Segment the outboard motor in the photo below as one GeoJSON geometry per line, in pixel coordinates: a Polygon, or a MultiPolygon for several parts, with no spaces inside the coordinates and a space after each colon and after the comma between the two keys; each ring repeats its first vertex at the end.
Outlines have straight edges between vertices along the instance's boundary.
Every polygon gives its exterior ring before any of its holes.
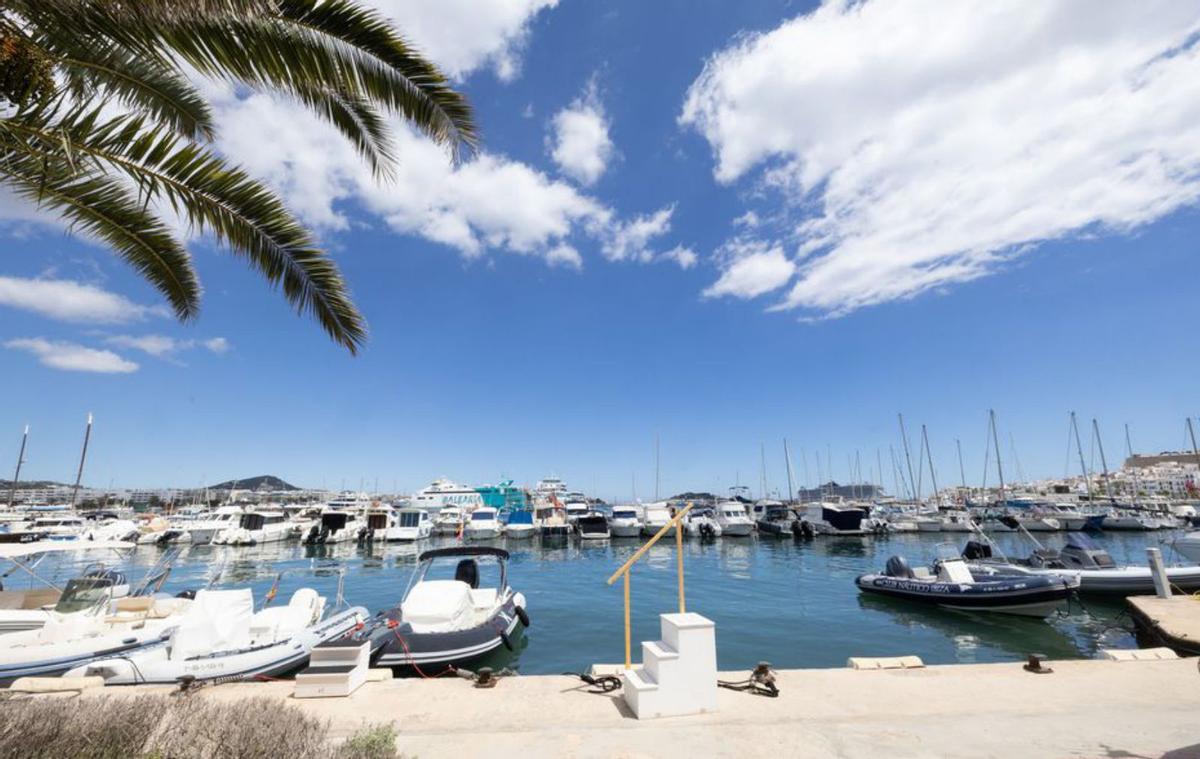
{"type": "Polygon", "coordinates": [[[330,527],[322,525],[316,539],[317,543],[322,545],[326,543],[331,532],[330,527]]]}
{"type": "Polygon", "coordinates": [[[992,549],[990,545],[979,541],[972,540],[967,542],[962,552],[962,557],[968,561],[974,561],[991,558],[993,555],[992,549]]]}
{"type": "Polygon", "coordinates": [[[715,540],[715,531],[710,523],[705,522],[700,525],[699,530],[701,539],[707,541],[715,540]]]}
{"type": "Polygon", "coordinates": [[[914,573],[905,558],[897,555],[890,558],[887,562],[885,568],[885,575],[891,577],[910,579],[914,578],[914,573]]]}
{"type": "Polygon", "coordinates": [[[791,526],[792,533],[795,540],[811,540],[815,535],[815,530],[810,522],[802,519],[793,522],[791,526]]]}

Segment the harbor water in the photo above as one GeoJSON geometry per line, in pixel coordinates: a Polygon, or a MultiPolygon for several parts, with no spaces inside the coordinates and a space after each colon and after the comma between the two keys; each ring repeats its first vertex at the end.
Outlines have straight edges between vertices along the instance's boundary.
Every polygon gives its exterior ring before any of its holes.
{"type": "MultiPolygon", "coordinates": [[[[904,555],[914,564],[931,561],[938,543],[954,542],[960,549],[969,535],[916,533],[861,537],[822,537],[807,542],[757,537],[683,541],[687,608],[715,620],[721,670],[747,670],[763,659],[781,668],[839,667],[851,656],[917,655],[929,664],[1016,661],[1033,652],[1057,659],[1094,657],[1101,648],[1136,648],[1122,599],[1087,597],[1045,620],[998,614],[957,612],[859,594],[853,582],[857,575],[880,569],[891,555],[904,555]]],[[[479,543],[509,550],[508,582],[527,597],[531,626],[494,665],[507,665],[531,675],[585,670],[591,663],[623,661],[623,602],[620,582],[609,587],[605,580],[643,544],[639,539],[619,539],[594,543],[493,540],[479,543]]],[[[161,590],[172,593],[188,589],[252,587],[258,605],[277,582],[277,603],[284,603],[295,588],[313,587],[333,601],[341,578],[346,600],[375,612],[395,605],[402,596],[420,551],[458,543],[454,538],[437,538],[416,544],[303,546],[295,541],[243,548],[200,546],[183,548],[161,590]]],[[[648,550],[632,574],[633,651],[636,662],[642,640],[658,639],[657,614],[678,610],[675,541],[665,540],[648,550]]],[[[93,559],[124,567],[135,583],[162,557],[164,548],[140,547],[121,563],[111,554],[77,556],[70,565],[50,557],[35,569],[41,577],[62,582],[93,559]]],[[[1159,545],[1170,562],[1170,532],[1108,533],[1094,538],[1120,563],[1146,563],[1145,547],[1159,545]]],[[[1010,555],[1027,555],[1032,545],[1017,534],[996,535],[997,546],[1010,555]]],[[[1065,533],[1038,535],[1046,546],[1061,547],[1065,533]]],[[[13,589],[28,584],[18,570],[3,579],[13,589]]]]}

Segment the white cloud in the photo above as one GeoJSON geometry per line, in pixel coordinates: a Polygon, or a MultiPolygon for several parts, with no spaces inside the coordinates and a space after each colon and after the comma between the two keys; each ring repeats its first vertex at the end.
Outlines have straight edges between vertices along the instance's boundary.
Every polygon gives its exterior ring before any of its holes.
{"type": "Polygon", "coordinates": [[[194,342],[189,340],[182,341],[166,336],[152,334],[140,336],[119,335],[106,338],[105,342],[114,346],[138,350],[156,357],[163,357],[191,347],[194,342]]]}
{"type": "Polygon", "coordinates": [[[461,164],[453,165],[442,148],[402,124],[396,130],[397,152],[401,157],[393,182],[378,183],[342,136],[295,104],[258,94],[243,99],[217,93],[217,110],[222,126],[219,142],[222,151],[274,186],[307,222],[323,229],[348,229],[351,222],[346,210],[353,202],[384,221],[396,233],[417,235],[455,249],[470,260],[494,251],[536,256],[553,265],[582,266],[576,239],[584,237],[600,242],[603,255],[610,260],[648,263],[656,258],[647,243],[670,230],[671,207],[626,221],[599,200],[524,163],[486,151],[461,164]],[[270,132],[275,150],[261,150],[261,133],[270,132]]]}
{"type": "Polygon", "coordinates": [[[718,254],[723,260],[722,266],[723,272],[719,280],[704,291],[704,297],[729,296],[746,299],[756,297],[778,289],[788,283],[795,273],[796,266],[788,258],[780,246],[773,246],[761,241],[734,240],[726,244],[718,254]]]}
{"type": "Polygon", "coordinates": [[[667,206],[652,214],[638,216],[626,222],[614,224],[607,234],[602,249],[603,256],[612,261],[632,260],[644,263],[650,263],[656,255],[649,247],[650,241],[665,234],[670,231],[674,206],[667,206]]]}
{"type": "MultiPolygon", "coordinates": [[[[915,0],[852,2],[838,0],[763,34],[745,36],[710,60],[687,94],[679,122],[699,130],[715,152],[717,181],[731,184],[758,170],[762,185],[778,194],[781,215],[790,222],[779,237],[794,250],[795,282],[780,306],[834,315],[982,276],[1036,242],[1098,230],[1124,232],[1200,199],[1200,100],[1194,94],[1200,76],[1200,2],[1194,0],[1112,3],[1072,0],[986,4],[915,0]]],[[[787,272],[780,252],[769,259],[730,258],[710,293],[743,296],[773,291],[787,272]]]]}
{"type": "Polygon", "coordinates": [[[223,337],[216,337],[203,341],[203,346],[211,352],[218,354],[222,354],[228,351],[231,347],[229,341],[223,337]]]}
{"type": "Polygon", "coordinates": [[[680,245],[662,254],[662,259],[673,261],[682,269],[687,270],[694,266],[698,260],[698,255],[691,249],[685,246],[680,245]]]}
{"type": "Polygon", "coordinates": [[[31,279],[0,276],[0,304],[29,311],[60,321],[94,323],[125,323],[140,320],[151,314],[163,314],[162,308],[139,305],[122,296],[92,285],[72,280],[35,278],[31,279]]]}
{"type": "Polygon", "coordinates": [[[24,338],[5,341],[4,347],[11,349],[24,351],[36,356],[43,365],[60,370],[102,373],[130,373],[138,370],[138,364],[129,361],[110,351],[94,349],[74,343],[62,341],[52,341],[41,338],[24,338]]]}
{"type": "Polygon", "coordinates": [[[528,36],[530,23],[539,12],[557,5],[557,0],[381,0],[367,0],[373,6],[392,19],[401,33],[451,77],[460,79],[479,67],[491,67],[502,81],[511,81],[519,72],[521,51],[528,36]]]}
{"type": "Polygon", "coordinates": [[[614,147],[608,133],[608,123],[593,82],[584,94],[569,106],[556,113],[553,119],[553,137],[546,140],[551,157],[564,173],[586,186],[594,184],[605,171],[614,154],[614,147]]]}

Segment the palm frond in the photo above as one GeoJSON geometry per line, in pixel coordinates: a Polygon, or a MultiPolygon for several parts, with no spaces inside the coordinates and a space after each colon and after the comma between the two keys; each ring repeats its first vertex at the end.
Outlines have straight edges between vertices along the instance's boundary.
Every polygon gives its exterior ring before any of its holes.
{"type": "Polygon", "coordinates": [[[80,172],[58,156],[38,156],[16,144],[4,132],[0,132],[0,176],[21,196],[41,206],[53,208],[74,227],[103,241],[163,295],[178,318],[183,321],[194,319],[198,312],[201,291],[189,254],[165,225],[118,180],[92,172],[80,172]]]}
{"type": "Polygon", "coordinates": [[[57,144],[68,150],[81,170],[110,174],[118,170],[128,177],[146,203],[163,201],[198,231],[211,233],[234,253],[243,257],[271,283],[280,285],[287,300],[300,312],[313,315],[332,338],[355,354],[366,339],[366,324],[346,293],[346,286],[335,263],[312,241],[307,231],[270,189],[196,143],[182,139],[164,127],[149,127],[145,117],[127,115],[104,119],[98,109],[82,114],[72,114],[52,124],[27,119],[0,121],[0,135],[9,134],[8,144],[21,145],[36,160],[54,156],[57,144]]]}

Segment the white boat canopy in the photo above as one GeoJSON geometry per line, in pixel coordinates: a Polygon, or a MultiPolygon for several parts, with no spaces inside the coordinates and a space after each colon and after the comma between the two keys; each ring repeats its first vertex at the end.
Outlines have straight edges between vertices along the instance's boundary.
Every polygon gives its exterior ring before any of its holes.
{"type": "Polygon", "coordinates": [[[51,552],[79,551],[92,550],[123,550],[136,548],[136,544],[124,541],[45,540],[22,543],[0,543],[0,559],[13,560],[33,555],[51,552]]]}

